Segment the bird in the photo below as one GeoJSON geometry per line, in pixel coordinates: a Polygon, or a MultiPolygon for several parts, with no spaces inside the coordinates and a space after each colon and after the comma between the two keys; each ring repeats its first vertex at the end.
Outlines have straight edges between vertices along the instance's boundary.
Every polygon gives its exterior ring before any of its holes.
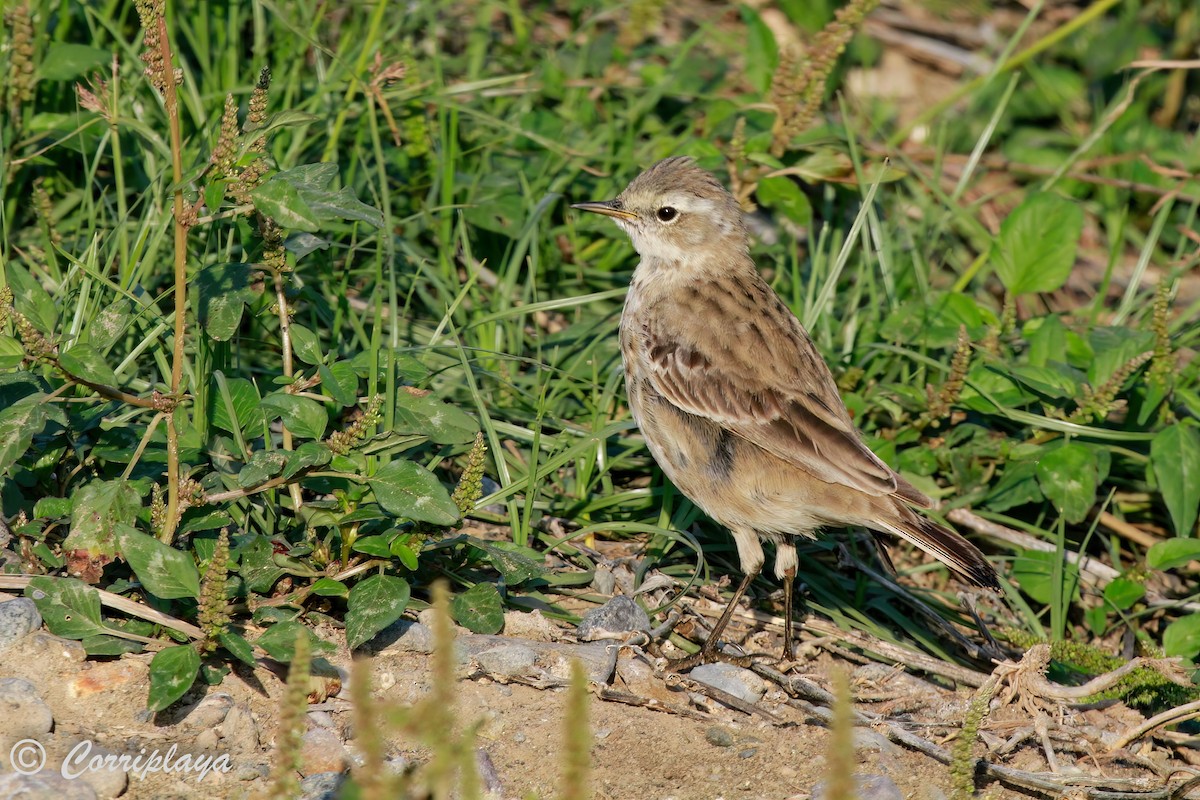
{"type": "Polygon", "coordinates": [[[999,590],[997,571],[977,548],[955,532],[917,512],[933,502],[867,448],[840,395],[832,373],[798,318],[760,274],[750,253],[750,238],[741,205],[718,179],[685,155],[659,160],[635,178],[614,200],[574,203],[572,208],[607,216],[628,235],[640,258],[632,276],[619,324],[619,340],[630,410],[652,455],[672,484],[712,519],[729,530],[736,545],[743,578],[699,652],[674,661],[673,671],[727,658],[716,647],[734,609],[765,563],[763,540],[775,545],[774,574],[784,585],[784,660],[792,658],[792,584],[798,564],[796,540],[814,538],[821,528],[859,526],[911,542],[972,584],[999,590]]]}

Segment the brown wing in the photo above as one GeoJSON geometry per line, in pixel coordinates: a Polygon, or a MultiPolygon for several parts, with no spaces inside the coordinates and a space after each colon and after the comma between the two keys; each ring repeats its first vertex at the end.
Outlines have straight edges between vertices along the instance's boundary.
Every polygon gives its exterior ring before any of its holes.
{"type": "Polygon", "coordinates": [[[831,374],[803,328],[774,292],[765,283],[747,288],[744,299],[706,284],[676,314],[657,314],[643,328],[652,384],[657,392],[683,411],[707,418],[820,480],[845,485],[878,497],[898,493],[913,502],[926,505],[930,501],[896,475],[863,444],[838,393],[831,374]],[[716,319],[730,327],[726,331],[713,328],[716,319]],[[710,303],[709,314],[694,313],[710,303]],[[670,319],[670,329],[661,323],[670,319]]]}

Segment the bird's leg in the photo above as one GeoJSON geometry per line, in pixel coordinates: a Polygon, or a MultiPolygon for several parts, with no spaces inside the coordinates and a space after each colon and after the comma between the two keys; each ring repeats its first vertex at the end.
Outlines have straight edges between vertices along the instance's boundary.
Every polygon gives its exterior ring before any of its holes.
{"type": "Polygon", "coordinates": [[[787,662],[793,659],[792,627],[793,621],[793,585],[796,572],[796,567],[790,567],[785,572],[783,580],[784,596],[784,638],[783,661],[787,662]]]}
{"type": "Polygon", "coordinates": [[[670,671],[677,672],[689,670],[701,664],[716,661],[723,661],[741,666],[748,666],[750,661],[748,657],[738,657],[726,655],[717,650],[720,637],[731,618],[735,608],[753,580],[758,575],[758,570],[747,573],[739,585],[727,606],[698,653],[678,659],[671,659],[667,667],[670,671]]]}

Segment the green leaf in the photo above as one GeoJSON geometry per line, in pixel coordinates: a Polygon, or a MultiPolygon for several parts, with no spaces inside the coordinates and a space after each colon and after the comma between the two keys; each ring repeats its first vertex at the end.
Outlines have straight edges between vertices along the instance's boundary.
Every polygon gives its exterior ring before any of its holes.
{"type": "Polygon", "coordinates": [[[282,473],[288,462],[288,456],[285,451],[275,450],[259,450],[254,453],[238,474],[237,478],[240,488],[247,488],[257,486],[282,473]]]}
{"type": "Polygon", "coordinates": [[[68,552],[85,549],[92,557],[102,556],[113,557],[117,549],[116,536],[117,526],[132,526],[142,505],[139,496],[129,481],[117,479],[110,481],[94,481],[85,485],[76,492],[70,532],[63,543],[63,549],[68,552]]]}
{"type": "Polygon", "coordinates": [[[310,652],[313,656],[332,653],[337,650],[334,645],[318,637],[299,621],[291,620],[273,624],[254,643],[267,652],[272,659],[289,664],[293,657],[295,644],[298,634],[307,635],[310,646],[310,652]]]}
{"type": "Polygon", "coordinates": [[[25,357],[25,352],[20,342],[11,336],[0,334],[0,370],[11,370],[19,367],[25,357]]]}
{"type": "Polygon", "coordinates": [[[777,176],[763,179],[758,182],[756,194],[758,200],[764,206],[775,209],[796,224],[807,226],[812,222],[812,208],[809,200],[795,180],[787,176],[777,176]]]}
{"type": "Polygon", "coordinates": [[[391,554],[389,537],[382,535],[373,535],[360,538],[355,541],[352,547],[352,551],[359,552],[379,558],[390,558],[391,554]]]}
{"type": "Polygon", "coordinates": [[[746,26],[747,41],[742,51],[745,57],[745,71],[748,82],[759,92],[766,92],[770,87],[778,62],[778,47],[772,32],[756,11],[746,5],[740,5],[739,9],[746,26]]]}
{"type": "Polygon", "coordinates": [[[39,281],[34,278],[24,267],[13,261],[9,261],[5,268],[8,284],[13,292],[15,309],[26,317],[41,333],[49,335],[54,332],[57,319],[57,313],[54,301],[39,281]]]}
{"type": "Polygon", "coordinates": [[[1013,294],[1056,291],[1064,284],[1072,269],[1084,219],[1083,210],[1079,204],[1050,193],[1037,193],[1028,196],[1003,222],[994,252],[997,273],[1005,287],[1013,294]]]}
{"type": "Polygon", "coordinates": [[[324,406],[311,398],[302,397],[284,392],[275,392],[263,398],[260,406],[268,418],[280,417],[291,432],[298,436],[311,439],[321,439],[328,424],[328,416],[324,406]]]}
{"type": "Polygon", "coordinates": [[[1148,550],[1146,558],[1147,565],[1153,569],[1164,570],[1182,566],[1193,560],[1200,560],[1200,539],[1190,538],[1172,538],[1155,544],[1148,550]]]}
{"type": "Polygon", "coordinates": [[[470,589],[457,595],[452,602],[452,613],[457,622],[475,633],[482,634],[496,634],[502,629],[504,621],[501,599],[496,586],[490,583],[478,583],[470,589]]]}
{"type": "Polygon", "coordinates": [[[491,542],[472,538],[470,541],[473,546],[486,552],[489,562],[501,573],[507,585],[515,585],[542,575],[545,571],[540,555],[534,550],[509,542],[499,541],[491,542]]]}
{"type": "Polygon", "coordinates": [[[88,45],[58,42],[52,42],[48,47],[38,66],[37,73],[40,78],[49,81],[59,81],[70,80],[103,66],[111,65],[114,55],[109,50],[93,47],[88,45]]]}
{"type": "Polygon", "coordinates": [[[0,475],[6,474],[28,449],[34,436],[41,433],[49,420],[49,415],[41,399],[46,396],[40,393],[16,404],[7,406],[0,410],[0,475]]]}
{"type": "Polygon", "coordinates": [[[320,228],[316,215],[294,186],[280,177],[282,172],[251,191],[251,201],[257,210],[277,223],[285,229],[315,232],[320,228]]]}
{"type": "Polygon", "coordinates": [[[1068,523],[1076,523],[1084,519],[1094,503],[1098,476],[1098,468],[1095,456],[1090,449],[1081,445],[1067,444],[1047,453],[1039,459],[1037,467],[1037,478],[1043,492],[1068,523]]]}
{"type": "Polygon", "coordinates": [[[403,460],[394,460],[383,466],[368,482],[379,504],[389,513],[415,521],[428,522],[437,525],[451,525],[458,521],[460,513],[446,489],[430,471],[414,462],[403,460]]]}
{"type": "Polygon", "coordinates": [[[269,592],[276,582],[285,574],[286,570],[278,566],[274,560],[274,546],[266,536],[256,534],[240,545],[236,549],[241,576],[250,590],[261,594],[269,592]]]}
{"type": "Polygon", "coordinates": [[[1151,442],[1150,452],[1153,471],[1176,533],[1181,536],[1191,536],[1195,529],[1200,501],[1200,431],[1190,424],[1175,424],[1157,434],[1151,442]]]}
{"type": "Polygon", "coordinates": [[[111,304],[101,309],[85,328],[86,342],[100,352],[108,351],[125,333],[132,318],[129,301],[121,297],[111,304]]]}
{"type": "Polygon", "coordinates": [[[97,634],[82,638],[81,642],[88,656],[118,656],[128,653],[140,653],[144,648],[142,643],[112,635],[102,634],[97,634]]]}
{"type": "Polygon", "coordinates": [[[152,659],[149,670],[150,684],[147,706],[150,711],[155,712],[164,710],[184,695],[194,683],[199,672],[201,664],[200,656],[192,645],[188,644],[165,648],[158,652],[152,659]]]}
{"type": "Polygon", "coordinates": [[[1166,656],[1193,659],[1200,654],[1200,614],[1190,614],[1169,624],[1163,633],[1162,643],[1166,656]]]}
{"type": "Polygon", "coordinates": [[[253,302],[264,292],[263,272],[252,263],[219,263],[202,270],[195,281],[195,294],[198,299],[198,316],[200,325],[210,337],[218,341],[227,341],[237,332],[247,303],[253,302]]]}
{"type": "MultiPolygon", "coordinates": [[[[1055,561],[1060,557],[1056,553],[1037,550],[1025,550],[1013,560],[1013,574],[1017,579],[1023,592],[1039,603],[1049,604],[1055,600],[1054,571],[1055,561]]],[[[1079,600],[1078,566],[1073,563],[1067,562],[1062,565],[1064,578],[1073,588],[1071,601],[1079,600]]]]}
{"type": "Polygon", "coordinates": [[[191,555],[164,543],[127,525],[118,525],[116,535],[122,554],[142,584],[152,594],[162,599],[200,598],[200,581],[199,574],[191,555]]]}
{"type": "Polygon", "coordinates": [[[73,376],[87,382],[112,387],[117,387],[117,377],[100,352],[90,345],[84,344],[78,344],[60,353],[59,360],[62,367],[73,376]]]}
{"type": "Polygon", "coordinates": [[[1104,588],[1103,595],[1106,601],[1112,604],[1116,609],[1124,611],[1130,608],[1144,596],[1146,592],[1145,586],[1142,582],[1131,580],[1127,578],[1116,578],[1104,588]]]}
{"type": "Polygon", "coordinates": [[[410,598],[410,588],[408,582],[398,577],[376,574],[362,580],[350,590],[345,621],[347,642],[350,649],[356,649],[402,616],[410,598]]]}
{"type": "Polygon", "coordinates": [[[1044,496],[1036,481],[1036,464],[1031,461],[1010,461],[1004,467],[1003,475],[988,495],[986,501],[988,509],[994,512],[1002,512],[1014,507],[1029,503],[1042,502],[1044,496]]]}
{"type": "Polygon", "coordinates": [[[349,362],[340,361],[330,366],[322,365],[318,366],[318,373],[321,379],[322,388],[329,394],[332,399],[344,408],[358,404],[358,378],[349,362]]]}
{"type": "Polygon", "coordinates": [[[316,334],[303,325],[293,323],[290,327],[290,331],[293,351],[299,360],[311,365],[322,364],[323,358],[320,342],[316,334]]]}
{"type": "Polygon", "coordinates": [[[212,426],[231,433],[242,432],[260,432],[263,421],[258,390],[252,382],[244,378],[225,378],[223,373],[216,371],[211,385],[214,389],[209,406],[212,426]]]}
{"type": "Polygon", "coordinates": [[[321,596],[345,597],[349,593],[345,583],[328,577],[324,577],[319,579],[312,584],[311,589],[312,593],[321,596]]]}
{"type": "Polygon", "coordinates": [[[287,464],[282,474],[286,478],[290,478],[303,470],[316,466],[322,466],[329,463],[333,455],[327,446],[318,442],[306,442],[301,444],[293,451],[287,453],[287,464]]]}
{"type": "Polygon", "coordinates": [[[40,576],[31,578],[23,594],[33,600],[48,629],[52,634],[70,639],[83,639],[90,636],[109,634],[108,630],[102,621],[99,594],[95,589],[74,578],[58,578],[40,576]]]}
{"type": "Polygon", "coordinates": [[[402,390],[396,393],[396,404],[395,431],[418,433],[426,435],[436,444],[463,444],[472,442],[480,427],[476,420],[456,406],[443,402],[432,394],[419,395],[402,390]]]}
{"type": "Polygon", "coordinates": [[[255,668],[257,665],[252,646],[244,637],[231,631],[226,630],[218,635],[217,639],[226,650],[241,662],[255,668]]]}

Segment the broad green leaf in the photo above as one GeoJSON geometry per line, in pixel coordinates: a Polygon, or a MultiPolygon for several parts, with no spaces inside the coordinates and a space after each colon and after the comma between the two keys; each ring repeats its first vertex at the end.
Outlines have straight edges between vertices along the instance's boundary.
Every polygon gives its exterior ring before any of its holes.
{"type": "Polygon", "coordinates": [[[260,432],[263,421],[258,390],[252,382],[244,378],[227,378],[219,381],[214,373],[210,404],[211,424],[215,427],[231,433],[237,432],[238,428],[243,432],[260,432]]]}
{"type": "Polygon", "coordinates": [[[5,268],[8,284],[13,293],[15,310],[22,314],[43,334],[51,335],[55,330],[57,319],[57,311],[53,300],[41,283],[37,280],[21,265],[14,261],[9,261],[5,268]]]}
{"type": "Polygon", "coordinates": [[[326,577],[319,579],[312,584],[311,589],[312,593],[319,596],[326,596],[345,597],[349,593],[345,583],[331,578],[326,577]]]}
{"type": "Polygon", "coordinates": [[[98,350],[88,344],[78,344],[64,351],[59,355],[59,361],[63,368],[73,376],[87,382],[115,388],[118,382],[115,373],[98,350]]]}
{"type": "Polygon", "coordinates": [[[379,558],[390,558],[391,554],[389,537],[382,535],[373,535],[360,538],[355,541],[352,547],[352,551],[359,552],[379,558]]]}
{"type": "Polygon", "coordinates": [[[403,613],[410,599],[410,588],[408,582],[398,577],[376,574],[361,580],[349,591],[347,611],[345,618],[347,644],[351,650],[356,649],[399,618],[403,613]]]}
{"type": "Polygon", "coordinates": [[[24,349],[18,340],[8,335],[0,334],[0,370],[9,370],[17,368],[24,361],[25,355],[24,349]]]}
{"type": "Polygon", "coordinates": [[[23,594],[33,600],[49,631],[55,635],[70,639],[77,639],[109,633],[101,618],[101,608],[98,591],[77,579],[40,576],[31,578],[23,594]]]}
{"type": "Polygon", "coordinates": [[[1169,624],[1163,633],[1162,643],[1166,656],[1193,659],[1200,654],[1200,614],[1190,614],[1169,624]]]}
{"type": "Polygon", "coordinates": [[[444,402],[431,394],[417,394],[403,390],[396,393],[396,413],[394,431],[419,433],[429,437],[435,444],[463,444],[472,442],[480,427],[476,420],[456,406],[444,402]]]}
{"type": "Polygon", "coordinates": [[[226,630],[218,635],[218,640],[223,647],[237,659],[247,665],[253,667],[257,666],[256,660],[254,656],[253,647],[244,637],[231,631],[226,630]]]}
{"type": "Polygon", "coordinates": [[[109,481],[93,481],[86,484],[75,493],[70,532],[63,543],[63,549],[67,551],[86,550],[91,557],[115,555],[117,548],[116,537],[117,527],[121,525],[132,526],[141,505],[139,496],[129,481],[117,479],[109,481]]]}
{"type": "Polygon", "coordinates": [[[320,364],[323,360],[323,354],[319,340],[316,334],[305,326],[293,323],[290,327],[290,331],[293,351],[298,359],[310,365],[320,364]]]}
{"type": "Polygon", "coordinates": [[[1196,525],[1198,510],[1200,506],[1200,431],[1190,424],[1175,424],[1158,433],[1151,442],[1150,452],[1154,475],[1167,508],[1176,534],[1180,536],[1192,536],[1196,525]]]}
{"type": "Polygon", "coordinates": [[[35,435],[41,433],[49,420],[49,415],[44,404],[39,400],[46,395],[40,395],[0,409],[0,475],[6,474],[11,468],[27,451],[35,435]]]}
{"type": "Polygon", "coordinates": [[[199,574],[191,555],[164,543],[127,525],[118,525],[116,534],[121,553],[145,588],[152,594],[162,599],[200,598],[200,581],[199,574]]]}
{"type": "Polygon", "coordinates": [[[282,576],[286,574],[286,570],[278,566],[274,560],[274,546],[269,538],[260,534],[254,534],[238,544],[236,550],[240,573],[247,586],[251,591],[263,594],[267,593],[282,576]]]}
{"type": "Polygon", "coordinates": [[[164,710],[184,695],[194,683],[199,672],[201,664],[200,656],[192,645],[186,644],[163,649],[154,656],[151,662],[149,672],[150,684],[147,708],[154,712],[164,710]]]}
{"type": "Polygon", "coordinates": [[[994,512],[1000,512],[1029,503],[1040,502],[1045,499],[1036,479],[1036,463],[1029,461],[1010,461],[1004,467],[1004,473],[988,495],[986,500],[987,508],[994,512]]]}
{"type": "Polygon", "coordinates": [[[436,525],[451,525],[458,521],[460,513],[445,488],[431,472],[415,462],[404,460],[394,460],[385,465],[368,481],[380,505],[391,514],[412,520],[432,523],[436,525]]]}
{"type": "Polygon", "coordinates": [[[765,92],[769,89],[779,60],[777,43],[771,30],[762,19],[758,12],[746,5],[740,5],[739,9],[746,28],[747,39],[744,49],[746,78],[757,91],[765,92]]]}
{"type": "Polygon", "coordinates": [[[1164,570],[1182,566],[1194,560],[1200,560],[1200,539],[1192,538],[1172,538],[1155,544],[1148,550],[1146,558],[1147,565],[1153,569],[1164,570]]]}
{"type": "Polygon", "coordinates": [[[277,623],[268,628],[254,643],[267,652],[271,658],[287,664],[292,660],[297,635],[302,633],[308,637],[311,653],[314,657],[320,654],[329,654],[337,650],[334,645],[319,638],[308,628],[298,621],[290,620],[277,623]]]}
{"type": "Polygon", "coordinates": [[[1123,611],[1129,609],[1145,595],[1146,591],[1144,583],[1126,578],[1117,578],[1106,586],[1103,593],[1104,598],[1116,608],[1123,611]]]}
{"type": "Polygon", "coordinates": [[[142,643],[113,635],[97,634],[84,637],[81,642],[88,656],[118,656],[128,653],[139,653],[145,648],[142,643]]]}
{"type": "Polygon", "coordinates": [[[110,348],[124,335],[132,318],[129,301],[121,297],[111,304],[103,307],[87,325],[84,332],[86,336],[86,343],[94,347],[97,351],[104,352],[110,348]]]}
{"type": "Polygon", "coordinates": [[[1083,210],[1079,204],[1050,193],[1037,193],[1027,197],[1003,222],[994,253],[997,274],[1008,291],[1013,294],[1056,291],[1064,284],[1072,269],[1084,219],[1083,210]]]}
{"type": "Polygon", "coordinates": [[[1095,455],[1089,448],[1081,445],[1067,444],[1046,453],[1039,459],[1037,466],[1038,482],[1043,492],[1068,523],[1076,523],[1084,519],[1088,511],[1094,505],[1098,478],[1098,468],[1095,455]]]}
{"type": "Polygon", "coordinates": [[[758,184],[756,194],[758,200],[763,206],[775,209],[794,223],[806,226],[812,223],[812,207],[807,197],[795,180],[788,176],[777,176],[763,179],[758,184]]]}
{"type": "Polygon", "coordinates": [[[537,552],[511,542],[496,541],[492,542],[471,538],[471,544],[486,553],[489,561],[501,574],[508,585],[515,585],[539,576],[545,572],[540,556],[537,552]]]}
{"type": "Polygon", "coordinates": [[[1094,354],[1088,368],[1088,379],[1093,387],[1098,387],[1108,382],[1118,370],[1135,357],[1152,350],[1154,346],[1153,333],[1149,331],[1143,331],[1126,328],[1099,327],[1089,331],[1088,344],[1094,354]]]}
{"type": "Polygon", "coordinates": [[[260,405],[264,413],[270,418],[279,417],[293,434],[308,439],[322,439],[328,423],[328,415],[324,406],[311,398],[302,397],[284,392],[275,392],[263,398],[260,405]]]}
{"type": "Polygon", "coordinates": [[[1004,369],[1005,373],[1029,388],[1041,394],[1054,399],[1070,398],[1078,396],[1079,388],[1076,382],[1067,374],[1051,367],[1041,366],[1036,366],[1029,364],[1005,364],[1004,369]]]}
{"type": "Polygon", "coordinates": [[[282,473],[288,462],[288,456],[285,451],[277,450],[266,451],[260,450],[254,453],[238,474],[238,484],[242,489],[257,486],[282,473]]]}
{"type": "Polygon", "coordinates": [[[282,474],[286,478],[290,478],[303,470],[313,467],[328,464],[333,454],[326,445],[316,442],[306,442],[301,444],[293,451],[284,453],[287,457],[287,464],[282,474]]]}
{"type": "Polygon", "coordinates": [[[98,48],[83,44],[52,42],[39,62],[37,72],[41,79],[52,81],[63,81],[82,76],[98,68],[112,63],[114,55],[110,50],[98,48]]]}
{"type": "Polygon", "coordinates": [[[1056,314],[1032,319],[1024,325],[1022,335],[1029,343],[1028,360],[1031,365],[1044,367],[1051,361],[1068,362],[1066,328],[1056,314]]]}
{"type": "Polygon", "coordinates": [[[277,223],[284,229],[316,232],[320,227],[317,217],[295,187],[277,174],[267,181],[251,191],[251,200],[257,210],[277,223]]]}
{"type": "Polygon", "coordinates": [[[345,409],[358,403],[358,378],[349,362],[340,361],[330,366],[321,364],[318,368],[322,389],[326,391],[332,399],[345,409]]]}
{"type": "MultiPolygon", "coordinates": [[[[1037,602],[1047,604],[1055,601],[1054,571],[1055,561],[1059,557],[1056,553],[1037,550],[1026,550],[1014,559],[1012,568],[1022,590],[1037,602]]],[[[1073,602],[1079,599],[1078,565],[1066,561],[1062,567],[1065,578],[1073,588],[1068,601],[1073,602]]]]}
{"type": "Polygon", "coordinates": [[[196,278],[194,295],[197,299],[197,311],[200,325],[211,338],[220,341],[227,341],[237,332],[247,303],[253,302],[263,293],[263,271],[251,263],[218,263],[203,269],[196,278]]]}
{"type": "Polygon", "coordinates": [[[457,622],[475,633],[482,634],[496,634],[503,628],[504,621],[501,598],[495,585],[490,583],[478,583],[470,589],[455,596],[452,603],[452,614],[457,622]]]}

